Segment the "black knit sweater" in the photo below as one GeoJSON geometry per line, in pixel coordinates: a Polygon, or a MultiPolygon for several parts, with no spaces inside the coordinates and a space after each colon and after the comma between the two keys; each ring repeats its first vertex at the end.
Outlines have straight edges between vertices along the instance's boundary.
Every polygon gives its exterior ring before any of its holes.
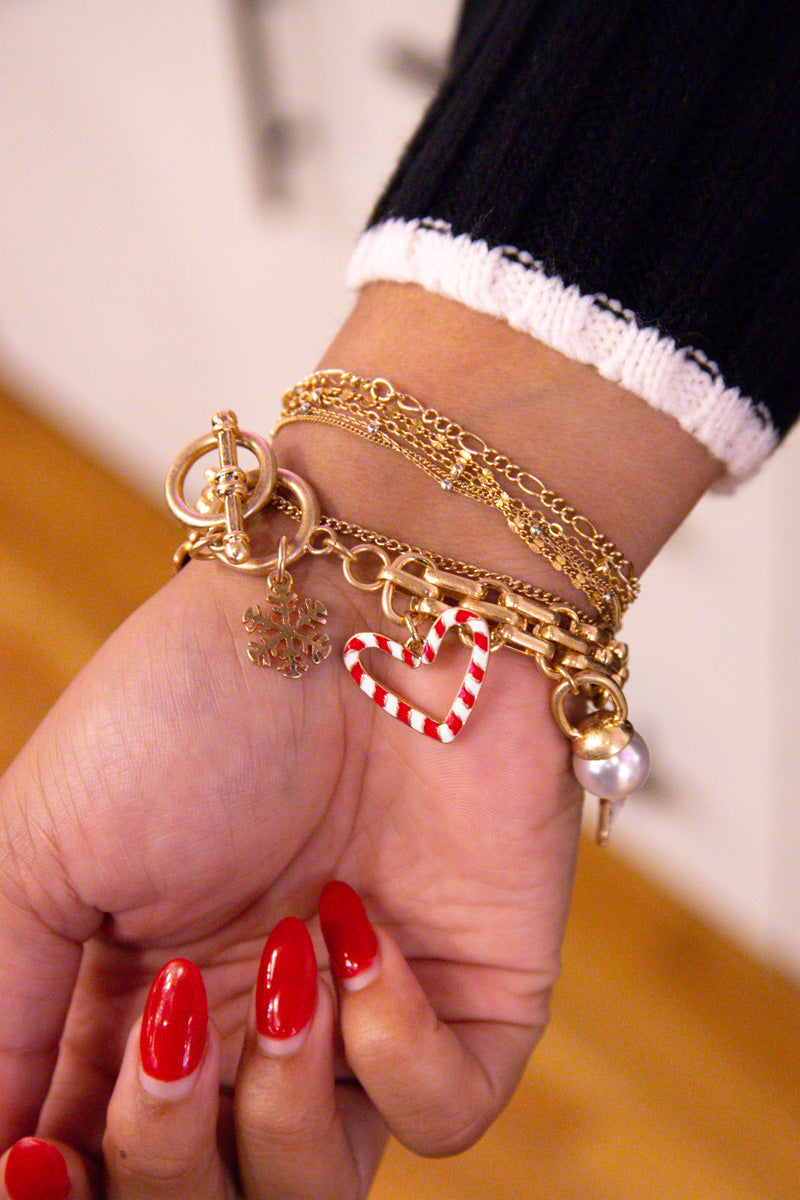
{"type": "Polygon", "coordinates": [[[800,223],[797,216],[800,149],[800,7],[767,0],[466,0],[447,76],[378,204],[348,272],[355,287],[375,278],[409,280],[503,318],[626,386],[677,419],[724,461],[733,477],[751,473],[797,417],[800,368],[800,223]]]}

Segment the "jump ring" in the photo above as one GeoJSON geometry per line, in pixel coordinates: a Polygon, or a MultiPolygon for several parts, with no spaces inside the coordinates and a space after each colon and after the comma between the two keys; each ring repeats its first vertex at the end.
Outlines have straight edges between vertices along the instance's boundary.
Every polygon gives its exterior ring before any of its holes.
{"type": "Polygon", "coordinates": [[[394,394],[394,389],[391,383],[385,379],[381,378],[377,378],[371,381],[368,392],[377,403],[381,403],[390,399],[394,394]]]}
{"type": "Polygon", "coordinates": [[[551,696],[551,710],[560,729],[572,740],[579,736],[579,731],[566,717],[564,706],[568,694],[584,688],[595,688],[604,692],[611,698],[615,710],[614,723],[621,725],[628,719],[628,705],[621,688],[609,676],[597,671],[583,670],[570,679],[563,679],[554,689],[551,696]]]}
{"type": "Polygon", "coordinates": [[[313,530],[307,544],[307,552],[313,555],[324,556],[331,554],[339,543],[333,531],[329,527],[322,525],[313,530]]]}
{"type": "Polygon", "coordinates": [[[285,579],[285,574],[288,540],[286,535],[282,535],[279,542],[277,556],[276,581],[281,585],[285,579]]]}
{"type": "Polygon", "coordinates": [[[384,586],[383,581],[379,578],[369,582],[357,579],[352,572],[352,567],[359,557],[367,553],[372,553],[381,560],[382,566],[387,567],[390,561],[388,553],[381,547],[366,543],[359,543],[351,548],[349,557],[342,561],[343,574],[350,585],[362,591],[378,591],[384,586]]]}

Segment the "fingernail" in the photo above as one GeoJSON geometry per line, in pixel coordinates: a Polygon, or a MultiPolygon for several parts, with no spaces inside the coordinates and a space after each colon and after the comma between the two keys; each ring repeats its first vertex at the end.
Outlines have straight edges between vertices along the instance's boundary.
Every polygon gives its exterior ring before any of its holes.
{"type": "Polygon", "coordinates": [[[351,887],[342,881],[332,881],[323,887],[319,908],[321,927],[330,957],[332,968],[346,990],[357,991],[371,983],[379,974],[378,941],[361,899],[351,887]]]}
{"type": "Polygon", "coordinates": [[[184,1098],[191,1092],[207,1041],[208,1015],[206,992],[200,972],[192,962],[184,959],[175,959],[168,963],[157,976],[151,988],[145,1007],[140,1036],[141,1069],[140,1078],[145,1091],[159,1099],[176,1100],[184,1098]]]}
{"type": "Polygon", "coordinates": [[[297,918],[287,917],[274,928],[267,941],[261,958],[256,989],[256,1019],[258,1044],[265,1053],[275,1056],[286,1056],[296,1051],[305,1039],[316,1006],[317,988],[317,964],[311,939],[305,924],[297,918]]]}
{"type": "Polygon", "coordinates": [[[35,1137],[28,1137],[19,1141],[11,1148],[6,1161],[4,1181],[9,1200],[66,1200],[70,1193],[71,1187],[65,1160],[58,1148],[47,1142],[35,1137]]]}

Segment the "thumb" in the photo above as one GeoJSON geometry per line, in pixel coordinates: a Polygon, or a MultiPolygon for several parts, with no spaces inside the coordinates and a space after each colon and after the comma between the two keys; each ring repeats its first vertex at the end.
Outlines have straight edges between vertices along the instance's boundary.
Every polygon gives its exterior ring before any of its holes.
{"type": "Polygon", "coordinates": [[[0,800],[0,1150],[35,1129],[56,1062],[61,1037],[81,957],[83,940],[92,935],[101,924],[101,914],[83,907],[65,883],[64,872],[54,866],[51,847],[36,847],[30,830],[25,830],[21,814],[15,829],[16,808],[9,803],[7,792],[0,800]]]}
{"type": "Polygon", "coordinates": [[[4,897],[0,901],[0,1149],[35,1128],[56,1062],[59,1043],[81,955],[81,946],[54,933],[32,911],[23,909],[4,897]]]}

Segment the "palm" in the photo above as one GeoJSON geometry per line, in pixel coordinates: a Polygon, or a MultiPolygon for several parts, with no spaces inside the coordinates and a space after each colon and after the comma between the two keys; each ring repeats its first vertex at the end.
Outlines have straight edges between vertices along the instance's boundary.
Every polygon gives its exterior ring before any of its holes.
{"type": "MultiPolygon", "coordinates": [[[[42,789],[25,797],[31,825],[54,843],[53,876],[62,883],[63,933],[97,929],[85,950],[45,1124],[67,1140],[96,1149],[125,1034],[143,1005],[146,986],[166,959],[180,952],[203,967],[214,1017],[226,1039],[226,1083],[233,1080],[249,993],[270,925],[290,912],[312,919],[322,883],[338,874],[361,891],[376,918],[394,934],[443,1020],[468,1023],[487,1019],[535,1029],[545,1019],[546,989],[555,976],[578,826],[576,791],[567,781],[565,745],[546,717],[546,683],[529,664],[506,652],[490,671],[476,714],[464,736],[446,748],[421,738],[372,707],[334,660],[346,634],[376,625],[377,607],[369,596],[358,610],[350,593],[328,593],[333,658],[297,682],[254,668],[247,659],[240,614],[253,599],[254,583],[215,568],[193,565],[132,618],[69,691],[11,773],[11,781],[37,779],[42,789]],[[44,757],[48,728],[59,749],[44,757]]],[[[424,680],[432,709],[445,708],[453,681],[446,667],[424,680]]]]}

